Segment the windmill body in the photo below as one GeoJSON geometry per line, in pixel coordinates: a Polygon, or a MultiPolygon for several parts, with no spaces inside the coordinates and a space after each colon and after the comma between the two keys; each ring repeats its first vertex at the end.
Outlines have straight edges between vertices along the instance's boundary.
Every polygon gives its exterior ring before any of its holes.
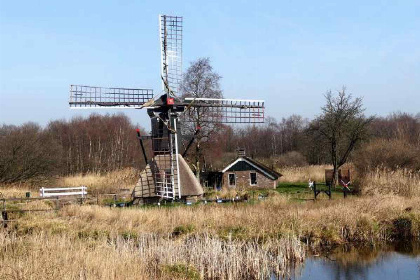
{"type": "Polygon", "coordinates": [[[149,161],[143,148],[144,156],[147,164],[141,175],[138,183],[133,191],[133,199],[140,202],[158,198],[171,200],[180,199],[184,196],[202,194],[202,187],[181,155],[178,136],[181,130],[182,124],[195,124],[195,114],[199,111],[206,111],[206,119],[199,122],[218,123],[264,123],[264,100],[256,100],[224,99],[200,98],[183,98],[179,96],[179,88],[182,77],[182,17],[159,15],[161,58],[161,76],[163,92],[160,96],[156,97],[151,89],[110,88],[74,85],[70,85],[70,97],[69,104],[72,109],[90,109],[111,108],[146,109],[151,121],[152,132],[150,136],[138,136],[143,147],[143,140],[149,138],[152,142],[153,156],[149,161]]]}

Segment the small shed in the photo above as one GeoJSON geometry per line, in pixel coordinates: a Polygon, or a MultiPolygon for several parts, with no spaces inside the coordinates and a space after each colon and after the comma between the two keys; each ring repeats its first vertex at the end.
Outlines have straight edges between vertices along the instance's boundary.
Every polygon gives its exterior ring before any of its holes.
{"type": "Polygon", "coordinates": [[[250,158],[243,155],[239,157],[222,170],[222,186],[227,189],[230,188],[244,189],[247,188],[276,188],[279,178],[283,175],[270,168],[250,158]]]}

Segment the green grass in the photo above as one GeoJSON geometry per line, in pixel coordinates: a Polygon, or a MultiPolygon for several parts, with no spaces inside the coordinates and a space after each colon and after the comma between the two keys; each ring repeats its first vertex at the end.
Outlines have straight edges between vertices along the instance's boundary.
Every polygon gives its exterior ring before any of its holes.
{"type": "MultiPolygon", "coordinates": [[[[305,200],[314,198],[313,190],[308,187],[308,183],[304,182],[294,183],[280,182],[277,187],[276,190],[278,193],[291,196],[291,197],[299,200],[303,199],[305,200]]],[[[341,186],[336,188],[332,188],[332,199],[336,199],[343,198],[343,192],[341,186]]],[[[317,199],[328,199],[328,197],[324,192],[318,195],[317,199]]],[[[328,190],[328,187],[324,185],[317,185],[317,190],[328,190]]]]}
{"type": "MultiPolygon", "coordinates": [[[[275,189],[250,189],[246,190],[250,202],[257,202],[259,197],[265,197],[270,196],[270,193],[276,192],[282,195],[284,195],[297,200],[304,200],[313,199],[314,195],[313,190],[308,187],[308,182],[289,183],[291,182],[280,182],[275,189]]],[[[332,199],[336,199],[343,198],[343,192],[341,186],[336,188],[332,188],[332,199]]],[[[328,196],[324,193],[322,193],[317,196],[317,199],[328,199],[328,196]]],[[[317,187],[318,190],[326,190],[329,188],[327,186],[318,184],[317,187]]],[[[216,197],[217,192],[210,190],[205,196],[211,195],[216,197]]]]}
{"type": "Polygon", "coordinates": [[[308,188],[308,183],[286,183],[282,182],[277,185],[276,191],[280,193],[296,194],[299,193],[312,193],[312,190],[308,188]]]}
{"type": "MultiPolygon", "coordinates": [[[[304,192],[309,193],[313,193],[313,191],[308,187],[308,183],[304,182],[296,183],[292,183],[282,182],[280,183],[279,183],[276,189],[277,192],[282,193],[300,193],[304,192]]],[[[335,188],[331,188],[333,193],[338,193],[342,194],[342,188],[340,187],[335,188]]],[[[322,190],[328,190],[328,187],[324,185],[317,185],[317,189],[322,190]]]]}

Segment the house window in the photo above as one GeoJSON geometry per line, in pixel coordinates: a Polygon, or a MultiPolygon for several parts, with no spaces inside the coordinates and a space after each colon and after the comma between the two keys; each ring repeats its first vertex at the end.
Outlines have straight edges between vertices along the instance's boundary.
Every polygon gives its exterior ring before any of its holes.
{"type": "Polygon", "coordinates": [[[257,185],[257,173],[255,172],[250,172],[250,185],[257,185]]]}
{"type": "Polygon", "coordinates": [[[236,184],[236,178],[235,174],[228,174],[229,184],[229,186],[235,186],[236,184]]]}

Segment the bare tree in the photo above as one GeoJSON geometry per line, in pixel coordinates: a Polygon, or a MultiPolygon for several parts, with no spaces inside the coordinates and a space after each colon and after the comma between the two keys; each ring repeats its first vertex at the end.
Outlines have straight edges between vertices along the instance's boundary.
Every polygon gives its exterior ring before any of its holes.
{"type": "Polygon", "coordinates": [[[122,114],[100,116],[102,115],[92,114],[87,118],[74,118],[68,122],[63,120],[54,121],[49,124],[47,128],[61,146],[63,150],[63,155],[61,160],[64,167],[63,174],[68,174],[92,172],[96,172],[100,173],[131,166],[135,166],[141,168],[145,166],[137,144],[135,127],[126,116],[122,114]]]}
{"type": "Polygon", "coordinates": [[[352,98],[351,94],[346,94],[344,86],[338,93],[338,97],[334,97],[330,90],[325,96],[327,104],[322,107],[322,115],[315,119],[311,125],[311,130],[316,133],[318,137],[328,143],[334,172],[333,186],[338,184],[338,169],[345,164],[351,153],[359,142],[365,138],[368,125],[373,119],[364,117],[364,109],[362,105],[362,98],[352,98]]]}
{"type": "Polygon", "coordinates": [[[26,123],[20,126],[9,126],[3,125],[0,129],[0,182],[6,183],[10,183],[34,179],[38,179],[56,174],[59,170],[59,161],[61,153],[61,148],[51,135],[51,134],[44,130],[38,125],[34,123],[26,123]]]}
{"type": "MultiPolygon", "coordinates": [[[[182,97],[203,98],[223,98],[222,92],[219,84],[221,76],[216,73],[211,66],[209,58],[200,58],[192,63],[185,74],[181,86],[182,97]]],[[[192,123],[190,124],[184,123],[182,130],[184,134],[191,135],[195,135],[195,142],[194,165],[197,178],[199,178],[201,170],[200,163],[203,159],[201,143],[207,141],[211,134],[213,134],[218,125],[213,123],[210,123],[205,121],[211,113],[207,108],[196,108],[192,107],[190,109],[188,117],[192,119],[192,123]]]]}

